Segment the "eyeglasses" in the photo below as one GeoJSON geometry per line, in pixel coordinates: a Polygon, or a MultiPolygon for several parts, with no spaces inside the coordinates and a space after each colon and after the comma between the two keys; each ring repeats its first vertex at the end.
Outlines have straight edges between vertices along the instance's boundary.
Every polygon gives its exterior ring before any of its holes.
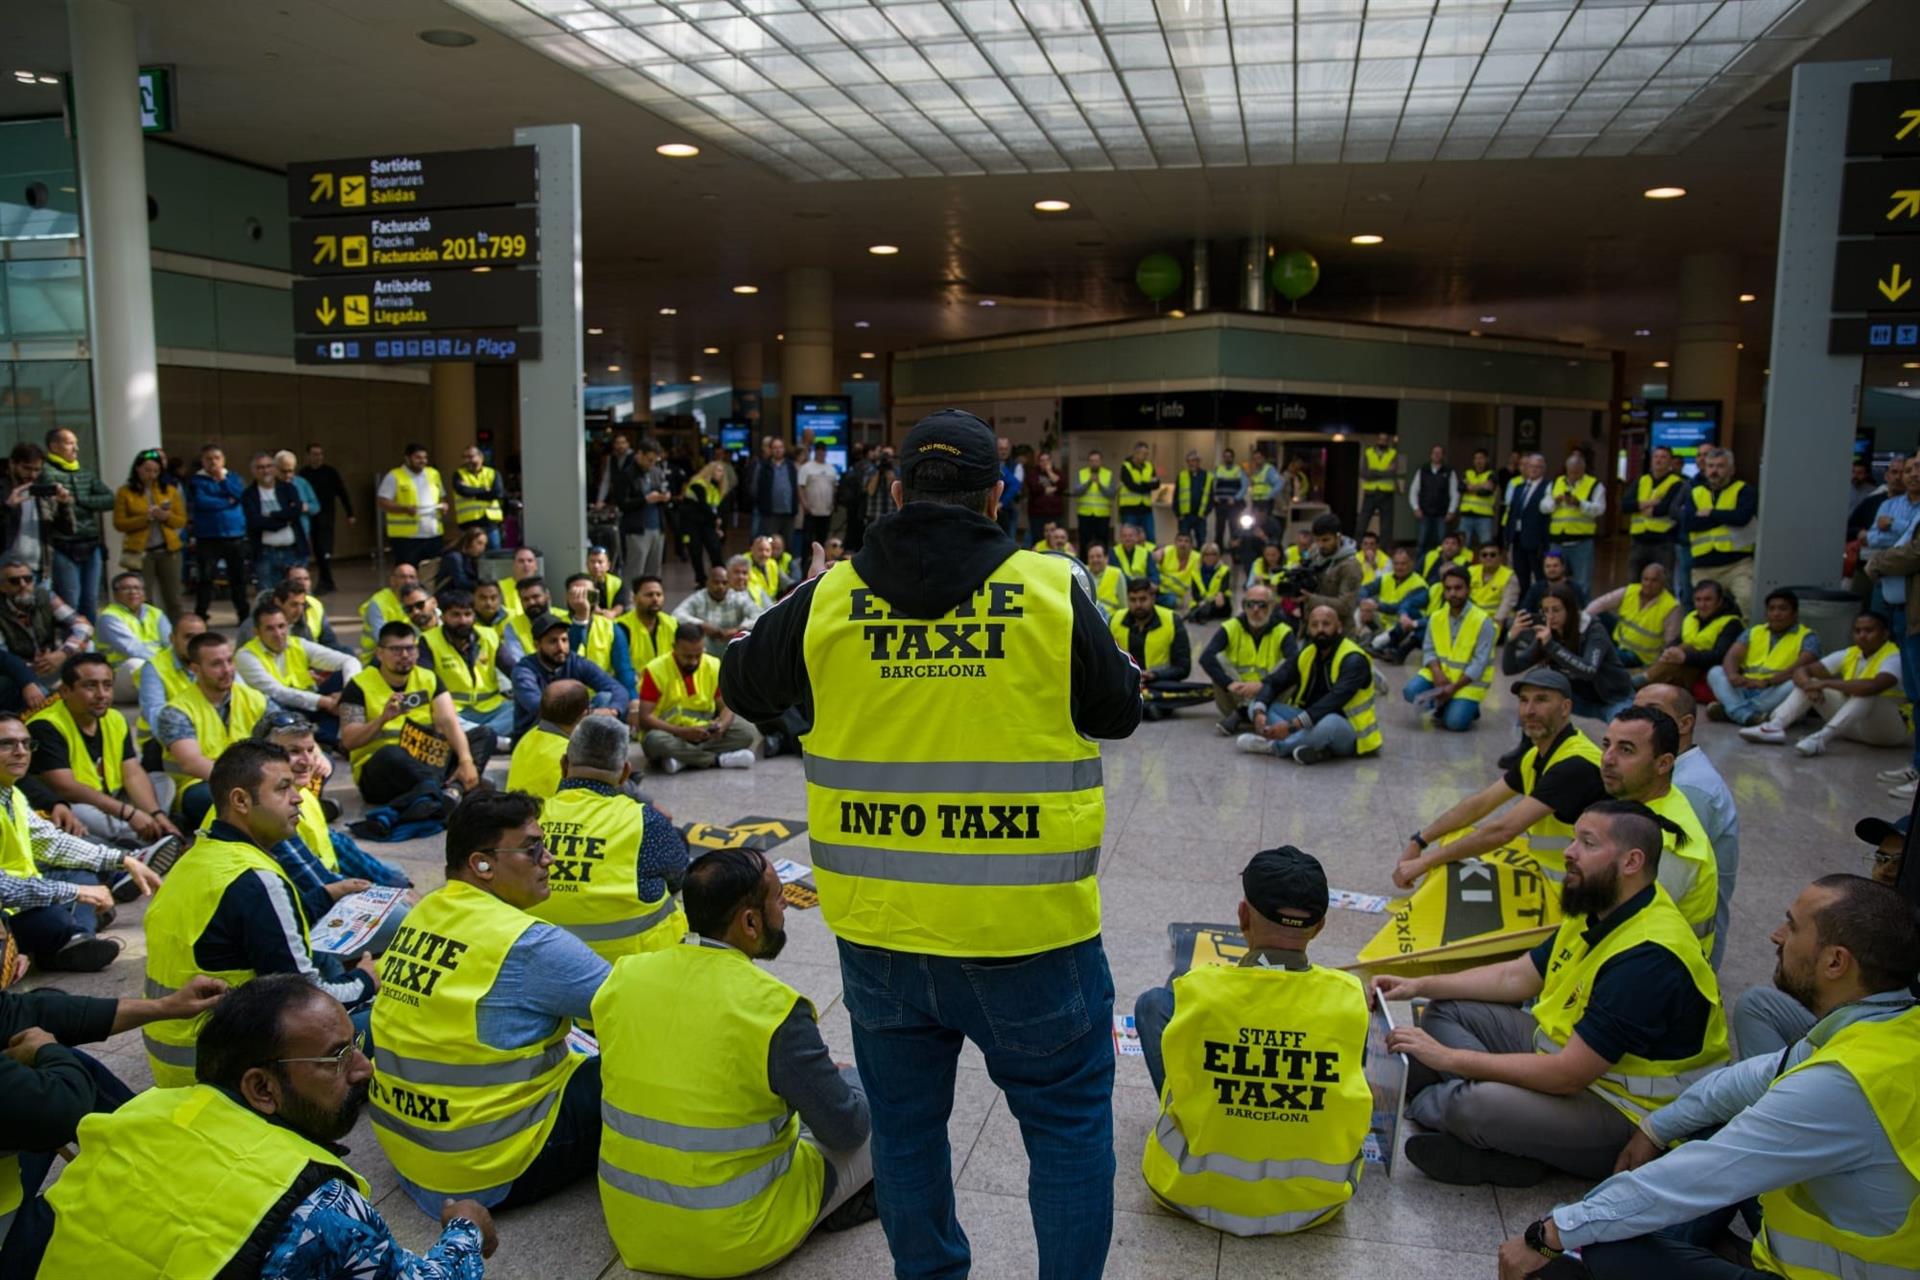
{"type": "Polygon", "coordinates": [[[475,852],[501,854],[518,854],[536,862],[550,851],[543,838],[527,844],[516,846],[496,846],[479,849],[475,852]]]}
{"type": "Polygon", "coordinates": [[[32,754],[36,748],[36,743],[29,737],[0,739],[0,752],[19,750],[32,754]]]}
{"type": "Polygon", "coordinates": [[[1271,602],[1259,600],[1247,600],[1243,602],[1245,608],[1251,610],[1265,610],[1271,608],[1271,602]]]}
{"type": "Polygon", "coordinates": [[[31,584],[34,580],[31,574],[25,575],[6,575],[1,581],[7,586],[19,586],[31,584]]]}
{"type": "Polygon", "coordinates": [[[355,1055],[364,1053],[365,1033],[358,1033],[336,1053],[322,1056],[293,1057],[270,1060],[272,1065],[284,1065],[296,1063],[305,1063],[317,1065],[330,1065],[334,1075],[342,1074],[355,1055]]]}

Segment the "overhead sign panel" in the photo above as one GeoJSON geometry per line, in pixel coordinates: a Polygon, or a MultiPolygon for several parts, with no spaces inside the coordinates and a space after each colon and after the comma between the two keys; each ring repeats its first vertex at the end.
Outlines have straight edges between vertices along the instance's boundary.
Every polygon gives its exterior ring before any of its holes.
{"type": "Polygon", "coordinates": [[[1920,356],[1920,317],[1869,316],[1864,318],[1835,318],[1830,321],[1828,353],[1835,355],[1889,355],[1920,356]]]}
{"type": "Polygon", "coordinates": [[[537,196],[535,150],[531,146],[450,152],[407,153],[291,164],[287,172],[289,211],[295,217],[382,212],[402,213],[416,210],[535,203],[537,196]]]}
{"type": "Polygon", "coordinates": [[[1920,155],[1920,80],[1855,83],[1852,88],[1846,145],[1847,156],[1920,155]]]}
{"type": "Polygon", "coordinates": [[[1920,277],[1920,239],[1890,238],[1883,239],[1842,241],[1837,248],[1832,309],[1844,312],[1888,311],[1920,311],[1920,289],[1915,288],[1916,277],[1920,277]]]}
{"type": "Polygon", "coordinates": [[[292,269],[296,274],[321,275],[388,270],[414,270],[531,264],[538,260],[537,210],[532,207],[438,211],[422,211],[296,221],[291,232],[292,269]]]}
{"type": "Polygon", "coordinates": [[[449,361],[466,362],[513,362],[540,357],[541,333],[506,330],[456,330],[425,334],[365,335],[351,338],[305,337],[296,339],[295,356],[297,364],[316,365],[359,364],[396,365],[449,361]]]}
{"type": "Polygon", "coordinates": [[[538,271],[466,271],[347,276],[318,280],[296,280],[292,288],[296,332],[326,334],[419,329],[508,328],[538,323],[538,271]]]}
{"type": "Polygon", "coordinates": [[[1846,166],[1843,181],[1839,234],[1844,235],[1880,235],[1901,234],[1920,235],[1920,158],[1857,163],[1846,166]]]}

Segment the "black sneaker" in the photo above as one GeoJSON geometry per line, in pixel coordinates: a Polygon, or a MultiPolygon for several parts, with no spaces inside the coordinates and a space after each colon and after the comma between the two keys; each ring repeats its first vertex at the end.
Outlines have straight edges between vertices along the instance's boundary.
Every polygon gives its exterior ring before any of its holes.
{"type": "Polygon", "coordinates": [[[322,797],[319,802],[325,821],[330,824],[339,820],[342,813],[340,805],[330,798],[322,797]]]}
{"type": "Polygon", "coordinates": [[[865,1186],[825,1218],[820,1225],[820,1230],[827,1232],[843,1231],[873,1220],[878,1216],[874,1182],[869,1181],[865,1186]]]}
{"type": "Polygon", "coordinates": [[[1329,748],[1304,745],[1294,749],[1291,754],[1294,761],[1298,764],[1305,766],[1315,765],[1331,757],[1334,753],[1329,748]]]}
{"type": "Polygon", "coordinates": [[[123,871],[116,874],[109,882],[108,886],[114,901],[121,904],[130,903],[141,896],[140,886],[129,873],[123,871]]]}
{"type": "Polygon", "coordinates": [[[1405,1143],[1406,1158],[1435,1182],[1468,1186],[1490,1183],[1497,1186],[1520,1188],[1532,1187],[1544,1180],[1548,1172],[1546,1164],[1530,1158],[1471,1146],[1445,1133],[1426,1133],[1410,1136],[1405,1143]]]}
{"type": "Polygon", "coordinates": [[[76,935],[58,950],[37,960],[40,967],[50,971],[85,973],[98,972],[107,968],[121,953],[122,945],[118,940],[76,935]]]}
{"type": "Polygon", "coordinates": [[[111,927],[117,918],[117,908],[95,908],[95,933],[102,932],[111,927]]]}

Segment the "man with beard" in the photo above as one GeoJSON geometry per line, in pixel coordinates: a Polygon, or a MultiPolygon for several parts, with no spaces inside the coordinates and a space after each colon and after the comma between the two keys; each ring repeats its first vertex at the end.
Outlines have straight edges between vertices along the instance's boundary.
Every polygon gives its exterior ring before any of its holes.
{"type": "Polygon", "coordinates": [[[874,1217],[868,1102],[855,1068],[836,1066],[821,1036],[813,1003],[753,961],[773,961],[786,943],[782,886],[773,865],[756,850],[722,849],[703,856],[687,873],[683,898],[693,933],[683,942],[623,960],[595,998],[592,1012],[601,1036],[603,1099],[599,1188],[607,1226],[628,1268],[677,1274],[738,1276],[770,1266],[797,1249],[815,1227],[836,1231],[874,1217]]]}
{"type": "Polygon", "coordinates": [[[424,632],[421,638],[434,670],[450,693],[464,727],[487,726],[499,741],[513,736],[515,706],[502,690],[501,675],[511,677],[512,666],[501,652],[499,633],[476,626],[473,596],[459,589],[447,589],[437,595],[441,624],[424,632]]]}
{"type": "Polygon", "coordinates": [[[112,1113],[89,1116],[79,1124],[82,1153],[46,1196],[57,1218],[44,1263],[47,1275],[111,1275],[132,1280],[192,1274],[251,1275],[297,1278],[332,1276],[476,1276],[497,1243],[489,1212],[471,1200],[446,1200],[438,1207],[443,1234],[424,1258],[400,1246],[372,1202],[370,1185],[346,1163],[339,1141],[349,1133],[366,1101],[373,1069],[342,1006],[330,997],[291,975],[257,980],[225,995],[205,1022],[195,1084],[144,1092],[112,1113]]]}
{"type": "Polygon", "coordinates": [[[1330,758],[1372,754],[1382,743],[1374,706],[1373,666],[1362,649],[1342,634],[1340,616],[1330,604],[1314,606],[1307,618],[1307,643],[1269,674],[1247,708],[1255,731],[1238,736],[1237,745],[1242,752],[1291,757],[1297,764],[1312,765],[1330,758]],[[1282,702],[1288,690],[1295,696],[1282,702]]]}
{"type": "Polygon", "coordinates": [[[690,628],[677,631],[669,652],[653,660],[640,675],[636,720],[643,733],[642,746],[645,756],[670,774],[689,768],[749,769],[754,762],[755,730],[728,708],[719,690],[720,660],[705,651],[702,635],[690,628]]]}
{"type": "MultiPolygon", "coordinates": [[[[1128,654],[1139,671],[1139,685],[1142,692],[1186,693],[1186,679],[1191,667],[1191,646],[1185,623],[1168,608],[1157,603],[1153,585],[1147,578],[1135,577],[1127,582],[1127,611],[1113,616],[1109,623],[1110,632],[1122,651],[1128,654]]],[[[1146,703],[1141,718],[1151,721],[1167,719],[1173,714],[1173,707],[1156,702],[1146,703]]]]}
{"type": "Polygon", "coordinates": [[[1402,687],[1403,700],[1430,714],[1432,726],[1454,732],[1469,731],[1479,719],[1481,705],[1491,686],[1495,643],[1498,629],[1493,619],[1471,602],[1471,581],[1467,570],[1449,564],[1440,577],[1444,606],[1431,612],[1426,620],[1422,669],[1402,687]]]}
{"type": "Polygon", "coordinates": [[[1767,1277],[1892,1277],[1909,1275],[1920,1252],[1920,1223],[1912,1209],[1920,1189],[1920,1140],[1912,1123],[1916,1091],[1913,1063],[1920,1058],[1920,1016],[1909,990],[1920,968],[1920,921],[1911,902],[1887,884],[1843,874],[1821,877],[1801,892],[1772,936],[1778,958],[1773,983],[1818,1021],[1784,1052],[1753,1057],[1709,1074],[1634,1131],[1615,1163],[1619,1172],[1576,1203],[1561,1205],[1501,1247],[1501,1275],[1688,1280],[1763,1280],[1767,1277]],[[1733,1263],[1715,1246],[1734,1211],[1755,1196],[1760,1210],[1751,1266],[1733,1263]],[[1580,1248],[1585,1266],[1576,1270],[1556,1255],[1580,1248]]]}
{"type": "Polygon", "coordinates": [[[1726,1028],[1717,983],[1694,934],[1657,880],[1665,822],[1642,804],[1604,800],[1579,817],[1567,848],[1559,931],[1526,954],[1462,972],[1418,978],[1376,977],[1374,986],[1386,1000],[1431,999],[1419,1026],[1398,1027],[1388,1036],[1387,1049],[1410,1056],[1406,1116],[1426,1130],[1407,1139],[1406,1157],[1431,1178],[1454,1185],[1535,1186],[1552,1168],[1583,1178],[1605,1178],[1642,1122],[1727,1058],[1726,1028]]]}

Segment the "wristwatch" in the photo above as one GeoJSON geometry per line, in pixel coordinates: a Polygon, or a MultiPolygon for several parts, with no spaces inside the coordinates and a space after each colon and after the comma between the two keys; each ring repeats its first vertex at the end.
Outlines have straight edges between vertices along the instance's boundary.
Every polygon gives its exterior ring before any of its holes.
{"type": "Polygon", "coordinates": [[[1415,844],[1423,851],[1430,847],[1430,842],[1424,838],[1421,830],[1417,829],[1408,839],[1415,844]]]}
{"type": "Polygon", "coordinates": [[[1546,1244],[1545,1231],[1548,1219],[1543,1218],[1532,1223],[1526,1228],[1523,1238],[1525,1245],[1530,1249],[1551,1260],[1562,1256],[1562,1250],[1555,1249],[1546,1244]]]}

